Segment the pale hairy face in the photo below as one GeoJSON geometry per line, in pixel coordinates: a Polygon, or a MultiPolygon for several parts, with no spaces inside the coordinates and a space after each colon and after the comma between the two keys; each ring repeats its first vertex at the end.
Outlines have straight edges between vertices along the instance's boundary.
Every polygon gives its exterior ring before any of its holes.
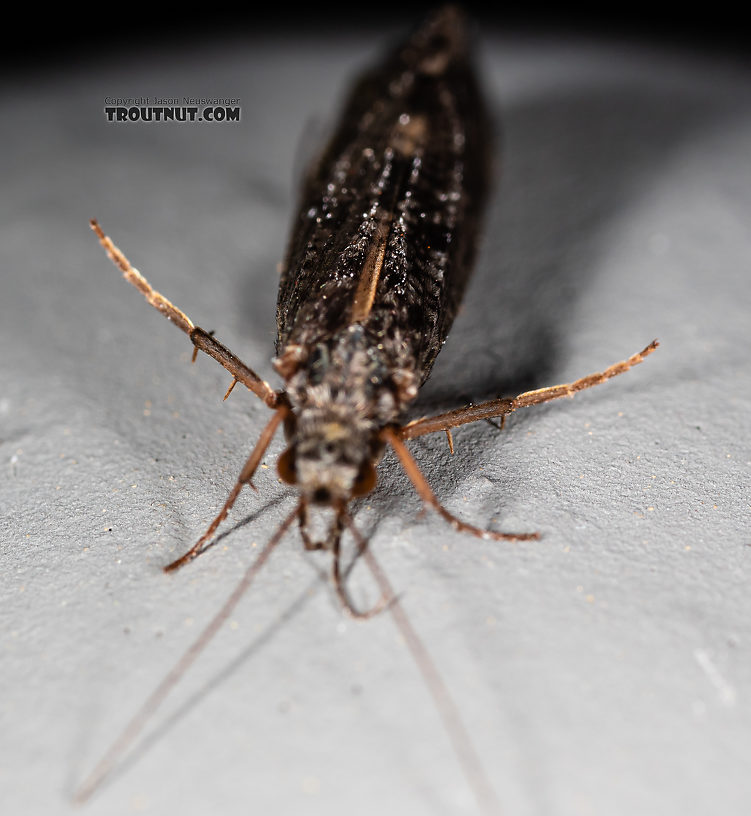
{"type": "Polygon", "coordinates": [[[369,440],[363,437],[363,431],[340,419],[322,419],[317,417],[307,421],[299,422],[289,448],[282,458],[280,464],[280,474],[285,481],[295,484],[308,504],[331,506],[345,504],[354,497],[364,495],[375,486],[375,469],[373,465],[369,440]]]}

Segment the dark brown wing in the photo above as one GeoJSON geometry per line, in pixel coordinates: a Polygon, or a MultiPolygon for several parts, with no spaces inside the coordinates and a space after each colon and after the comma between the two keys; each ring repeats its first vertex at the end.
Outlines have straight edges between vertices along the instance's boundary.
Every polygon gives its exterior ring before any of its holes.
{"type": "Polygon", "coordinates": [[[433,17],[354,86],[334,137],[307,177],[281,280],[277,310],[278,354],[291,344],[309,348],[358,322],[375,341],[399,342],[419,381],[425,380],[454,318],[473,262],[480,212],[485,199],[488,170],[488,138],[484,110],[469,56],[464,21],[457,11],[448,7],[433,17]]]}

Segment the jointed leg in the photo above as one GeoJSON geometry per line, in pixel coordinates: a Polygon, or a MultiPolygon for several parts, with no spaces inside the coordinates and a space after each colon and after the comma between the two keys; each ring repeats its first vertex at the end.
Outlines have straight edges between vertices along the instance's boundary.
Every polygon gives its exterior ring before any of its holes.
{"type": "Polygon", "coordinates": [[[659,346],[656,339],[640,352],[599,372],[579,379],[573,382],[525,392],[513,399],[508,398],[493,400],[476,405],[471,405],[442,414],[416,420],[399,429],[398,434],[401,439],[409,439],[438,431],[448,431],[452,428],[465,424],[494,417],[504,417],[520,408],[532,406],[564,397],[573,397],[576,393],[600,384],[627,371],[641,362],[659,346]]]}
{"type": "Polygon", "coordinates": [[[450,429],[464,424],[506,415],[512,413],[516,407],[513,399],[503,398],[464,407],[431,417],[422,418],[411,422],[399,429],[399,436],[403,439],[410,439],[438,431],[450,432],[450,429]]]}
{"type": "Polygon", "coordinates": [[[546,402],[562,397],[572,398],[579,392],[603,383],[610,379],[627,371],[634,366],[640,363],[658,347],[658,341],[654,340],[641,351],[624,360],[612,365],[603,371],[579,379],[569,384],[565,384],[543,388],[523,393],[514,399],[514,408],[528,407],[546,402]]]}
{"type": "Polygon", "coordinates": [[[204,545],[209,541],[229,512],[245,484],[249,484],[261,460],[279,425],[290,410],[283,406],[275,411],[271,419],[263,430],[240,475],[222,509],[196,544],[181,557],[164,568],[166,572],[173,572],[199,555],[204,545]]]}
{"type": "Polygon", "coordinates": [[[240,381],[252,392],[272,408],[276,408],[280,401],[280,393],[273,390],[270,385],[263,380],[222,344],[201,328],[195,326],[188,316],[152,287],[139,271],[133,267],[125,256],[104,233],[96,220],[92,219],[90,225],[110,259],[122,272],[126,280],[137,288],[145,296],[146,300],[179,328],[188,335],[196,348],[201,350],[218,361],[234,378],[233,382],[240,381]]]}
{"type": "Polygon", "coordinates": [[[479,528],[462,521],[453,515],[441,505],[403,441],[399,429],[386,428],[381,433],[381,438],[392,446],[409,478],[423,502],[432,507],[456,530],[469,533],[484,539],[507,540],[533,540],[539,538],[539,533],[508,534],[479,528]]]}

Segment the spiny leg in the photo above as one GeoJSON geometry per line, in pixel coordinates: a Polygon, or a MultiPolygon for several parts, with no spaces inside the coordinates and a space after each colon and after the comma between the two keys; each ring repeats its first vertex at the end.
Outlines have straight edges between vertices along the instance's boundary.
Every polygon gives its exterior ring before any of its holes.
{"type": "Polygon", "coordinates": [[[449,432],[453,428],[464,424],[510,414],[515,410],[514,399],[504,398],[464,407],[431,417],[425,417],[412,421],[399,429],[399,434],[402,439],[412,439],[420,436],[439,431],[449,432]]]}
{"type": "Polygon", "coordinates": [[[285,519],[261,552],[248,568],[241,581],[220,610],[178,662],[145,702],[87,778],[80,786],[74,796],[74,800],[80,804],[87,800],[110,774],[167,696],[229,617],[276,546],[299,513],[298,506],[285,519]]]}
{"type": "Polygon", "coordinates": [[[454,455],[454,448],[453,437],[450,429],[445,429],[445,433],[447,438],[450,454],[454,455]]]}
{"type": "Polygon", "coordinates": [[[164,568],[165,572],[173,572],[195,558],[200,554],[204,546],[212,537],[233,506],[244,485],[250,483],[253,476],[280,423],[290,411],[286,406],[282,405],[274,413],[261,434],[253,450],[247,460],[223,507],[202,536],[185,554],[164,568]]]}
{"type": "Polygon", "coordinates": [[[233,383],[239,381],[271,408],[276,408],[282,399],[282,393],[276,391],[208,332],[194,325],[190,318],[150,285],[137,269],[133,267],[122,252],[102,230],[97,221],[92,218],[90,225],[110,259],[122,272],[125,279],[139,290],[145,296],[146,300],[179,328],[189,336],[194,346],[215,359],[233,376],[233,383]]]}
{"type": "Polygon", "coordinates": [[[610,379],[623,373],[640,363],[658,347],[659,341],[655,340],[640,352],[611,366],[603,371],[583,377],[573,382],[525,392],[512,399],[508,398],[494,400],[453,410],[436,416],[419,419],[409,423],[397,430],[401,439],[410,439],[438,431],[446,431],[464,424],[496,417],[504,418],[518,409],[544,403],[564,397],[572,398],[579,392],[603,383],[610,379]]]}
{"type": "Polygon", "coordinates": [[[532,406],[563,397],[573,398],[579,392],[601,384],[614,377],[624,373],[641,362],[648,356],[655,351],[659,345],[658,340],[654,340],[641,351],[624,360],[614,364],[601,372],[597,372],[579,379],[571,383],[547,387],[523,393],[514,399],[514,407],[519,408],[532,406]]]}
{"type": "Polygon", "coordinates": [[[452,514],[442,506],[430,487],[416,462],[404,443],[399,429],[385,428],[381,433],[381,439],[391,445],[400,461],[407,475],[423,502],[432,507],[456,530],[469,533],[484,539],[507,540],[534,540],[540,538],[539,533],[525,533],[517,534],[503,533],[476,527],[461,520],[452,514]]]}

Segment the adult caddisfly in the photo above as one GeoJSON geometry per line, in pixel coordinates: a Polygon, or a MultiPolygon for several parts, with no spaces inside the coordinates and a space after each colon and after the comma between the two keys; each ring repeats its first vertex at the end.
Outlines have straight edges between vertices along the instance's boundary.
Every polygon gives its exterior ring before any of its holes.
{"type": "Polygon", "coordinates": [[[472,264],[487,189],[489,146],[488,127],[460,15],[451,7],[435,14],[355,85],[331,142],[307,173],[281,279],[277,309],[277,346],[274,366],[285,387],[275,390],[147,282],[93,220],[91,225],[109,256],[147,300],[189,336],[194,346],[220,362],[233,377],[231,388],[240,381],[273,412],[222,508],[201,538],[165,570],[174,571],[200,554],[209,544],[245,485],[249,484],[279,426],[283,427],[288,446],[277,462],[280,477],[297,490],[298,500],[221,610],[148,701],[79,790],[78,799],[86,799],[123,754],[142,726],[226,619],[286,531],[297,521],[305,548],[332,551],[332,582],[346,612],[363,619],[389,607],[431,690],[479,801],[488,812],[495,809],[495,796],[448,693],[350,514],[350,502],[375,488],[378,459],[390,446],[425,505],[435,510],[456,529],[490,540],[536,539],[537,533],[498,532],[477,527],[457,518],[441,505],[407,448],[408,440],[442,430],[451,439],[452,428],[574,394],[623,373],[656,349],[656,341],[628,359],[579,380],[408,422],[403,419],[428,375],[454,319],[472,264]],[[348,530],[381,588],[381,600],[369,610],[357,610],[347,594],[341,563],[341,537],[348,530]]]}

